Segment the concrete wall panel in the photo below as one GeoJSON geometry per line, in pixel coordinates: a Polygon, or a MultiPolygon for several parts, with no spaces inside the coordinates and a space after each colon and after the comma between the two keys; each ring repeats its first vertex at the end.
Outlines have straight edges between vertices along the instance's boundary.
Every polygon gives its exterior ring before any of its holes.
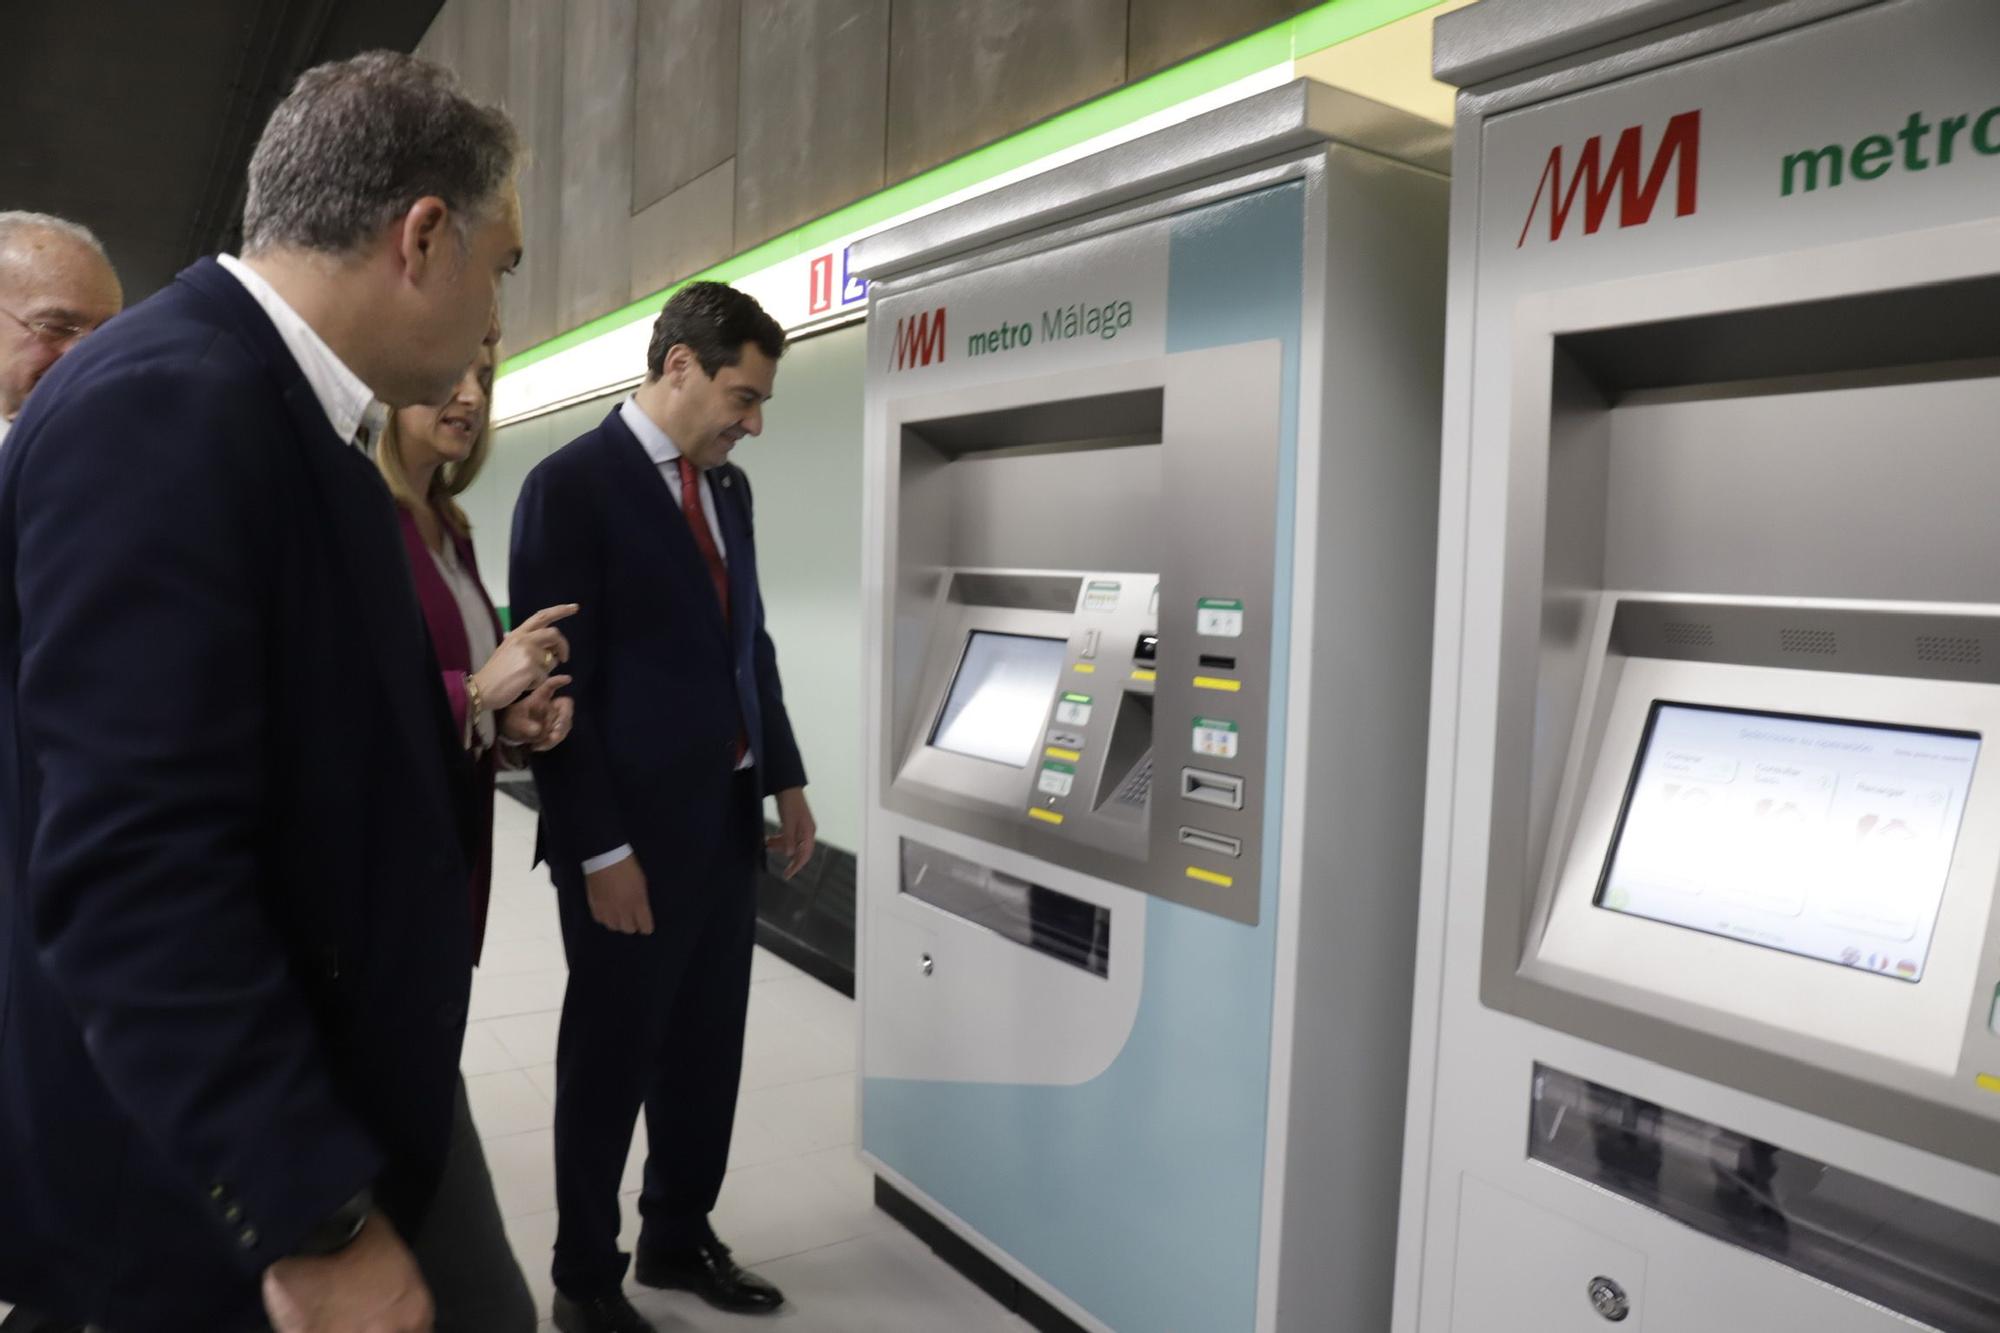
{"type": "Polygon", "coordinates": [[[744,0],[738,126],[736,245],[744,249],[874,191],[882,186],[890,0],[744,0]]]}
{"type": "Polygon", "coordinates": [[[630,299],[642,299],[704,268],[729,258],[734,249],[735,161],[731,159],[680,188],[632,218],[632,272],[630,299]]]}
{"type": "Polygon", "coordinates": [[[925,0],[897,0],[891,29],[887,172],[890,182],[904,179],[1119,86],[1126,74],[1127,0],[961,0],[948,4],[925,0]]]}
{"type": "Polygon", "coordinates": [[[1319,0],[1228,0],[1228,4],[1209,0],[1130,0],[1129,63],[1127,78],[1137,80],[1207,50],[1279,22],[1312,7],[1319,0]]]}
{"type": "Polygon", "coordinates": [[[509,44],[505,103],[520,133],[526,155],[518,180],[522,204],[525,256],[520,268],[503,289],[503,351],[518,351],[542,342],[559,332],[558,281],[561,265],[561,185],[564,27],[561,0],[509,0],[509,44]]]}
{"type": "Polygon", "coordinates": [[[638,214],[731,158],[736,152],[740,28],[742,20],[740,0],[639,0],[637,65],[635,76],[635,150],[631,207],[638,214]]]}
{"type": "Polygon", "coordinates": [[[625,303],[630,287],[630,230],[634,125],[633,108],[637,0],[564,0],[560,237],[561,257],[558,285],[558,319],[564,329],[578,326],[625,303]]]}

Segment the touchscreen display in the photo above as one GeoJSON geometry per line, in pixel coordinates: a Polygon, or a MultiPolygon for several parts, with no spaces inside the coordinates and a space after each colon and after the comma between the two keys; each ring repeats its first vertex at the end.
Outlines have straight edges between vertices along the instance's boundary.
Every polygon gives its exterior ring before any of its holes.
{"type": "Polygon", "coordinates": [[[1654,703],[1596,899],[1600,907],[1911,981],[1922,978],[1979,746],[1976,734],[1658,702],[1654,703]]]}
{"type": "Polygon", "coordinates": [[[1036,753],[1064,664],[1068,643],[1062,639],[976,631],[971,636],[929,742],[934,748],[1022,768],[1036,753]]]}

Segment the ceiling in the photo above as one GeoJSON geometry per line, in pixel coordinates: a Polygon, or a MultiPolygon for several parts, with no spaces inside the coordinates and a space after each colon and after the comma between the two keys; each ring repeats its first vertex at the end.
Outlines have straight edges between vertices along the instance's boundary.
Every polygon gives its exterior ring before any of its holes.
{"type": "Polygon", "coordinates": [[[191,260],[234,244],[240,219],[244,171],[258,134],[276,103],[304,68],[371,48],[413,49],[441,6],[435,0],[0,0],[0,43],[8,56],[0,90],[0,210],[26,209],[62,215],[90,226],[106,244],[132,302],[154,292],[191,260]]]}

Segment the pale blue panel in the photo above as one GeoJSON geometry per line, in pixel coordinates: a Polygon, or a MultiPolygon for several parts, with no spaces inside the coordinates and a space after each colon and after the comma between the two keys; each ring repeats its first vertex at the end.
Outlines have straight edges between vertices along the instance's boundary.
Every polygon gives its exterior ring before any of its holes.
{"type": "MultiPolygon", "coordinates": [[[[1120,1333],[1232,1333],[1254,1327],[1270,1049],[1277,903],[1275,852],[1267,857],[1258,928],[1157,900],[1147,907],[1145,981],[1138,1017],[1126,1047],[1102,1076],[1076,1088],[871,1079],[864,1086],[864,1146],[950,1210],[1120,1333]]],[[[1283,375],[1272,685],[1270,791],[1281,790],[1289,603],[1303,269],[1303,188],[1293,183],[1186,214],[1171,222],[1167,341],[1170,352],[1274,339],[1283,343],[1283,375]]],[[[1267,814],[1266,847],[1279,846],[1278,801],[1267,814]]]]}

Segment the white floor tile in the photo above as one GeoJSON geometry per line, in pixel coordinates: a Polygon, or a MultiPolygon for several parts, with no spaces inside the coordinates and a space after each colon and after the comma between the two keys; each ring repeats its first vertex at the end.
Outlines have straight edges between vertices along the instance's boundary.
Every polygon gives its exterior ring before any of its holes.
{"type": "Polygon", "coordinates": [[[494,1073],[518,1067],[519,1063],[515,1056],[502,1045],[493,1031],[491,1022],[470,1022],[467,1027],[461,1057],[461,1072],[468,1077],[494,1073]]]}
{"type": "Polygon", "coordinates": [[[838,1074],[819,1079],[747,1091],[739,1101],[738,1128],[740,1134],[747,1120],[769,1137],[772,1158],[798,1156],[855,1143],[856,1131],[855,1081],[851,1074],[838,1074]]]}
{"type": "Polygon", "coordinates": [[[565,969],[566,959],[560,940],[537,937],[503,942],[487,942],[475,977],[511,976],[526,973],[561,971],[565,969]]]}
{"type": "Polygon", "coordinates": [[[489,974],[482,969],[474,978],[467,1014],[473,1021],[519,1014],[559,1011],[562,1006],[567,983],[567,972],[559,969],[511,974],[489,974]]]}
{"type": "Polygon", "coordinates": [[[538,1130],[482,1140],[502,1218],[515,1218],[555,1209],[556,1202],[554,1179],[552,1130],[538,1130]]]}
{"type": "Polygon", "coordinates": [[[864,1236],[894,1223],[872,1206],[872,1189],[863,1173],[858,1176],[842,1168],[853,1161],[851,1148],[832,1150],[842,1161],[830,1162],[821,1153],[743,1168],[729,1173],[713,1220],[716,1231],[747,1266],[864,1236]]]}
{"type": "Polygon", "coordinates": [[[475,1123],[483,1139],[503,1137],[535,1130],[552,1129],[554,1113],[552,1102],[542,1094],[524,1071],[514,1070],[466,1079],[469,1102],[475,1123]]]}
{"type": "Polygon", "coordinates": [[[805,975],[797,967],[765,949],[758,948],[753,961],[752,978],[753,983],[793,976],[805,975]]]}
{"type": "Polygon", "coordinates": [[[555,1067],[553,1063],[531,1067],[524,1071],[537,1089],[553,1107],[556,1096],[557,1085],[555,1067]]]}
{"type": "Polygon", "coordinates": [[[513,1067],[518,1068],[554,1064],[560,1027],[560,1010],[549,1012],[513,1015],[486,1020],[485,1025],[513,1060],[513,1067]]]}
{"type": "Polygon", "coordinates": [[[538,1314],[545,1319],[550,1315],[554,1290],[551,1269],[552,1252],[558,1223],[558,1212],[551,1210],[509,1218],[505,1224],[505,1230],[537,1306],[538,1314]]]}

